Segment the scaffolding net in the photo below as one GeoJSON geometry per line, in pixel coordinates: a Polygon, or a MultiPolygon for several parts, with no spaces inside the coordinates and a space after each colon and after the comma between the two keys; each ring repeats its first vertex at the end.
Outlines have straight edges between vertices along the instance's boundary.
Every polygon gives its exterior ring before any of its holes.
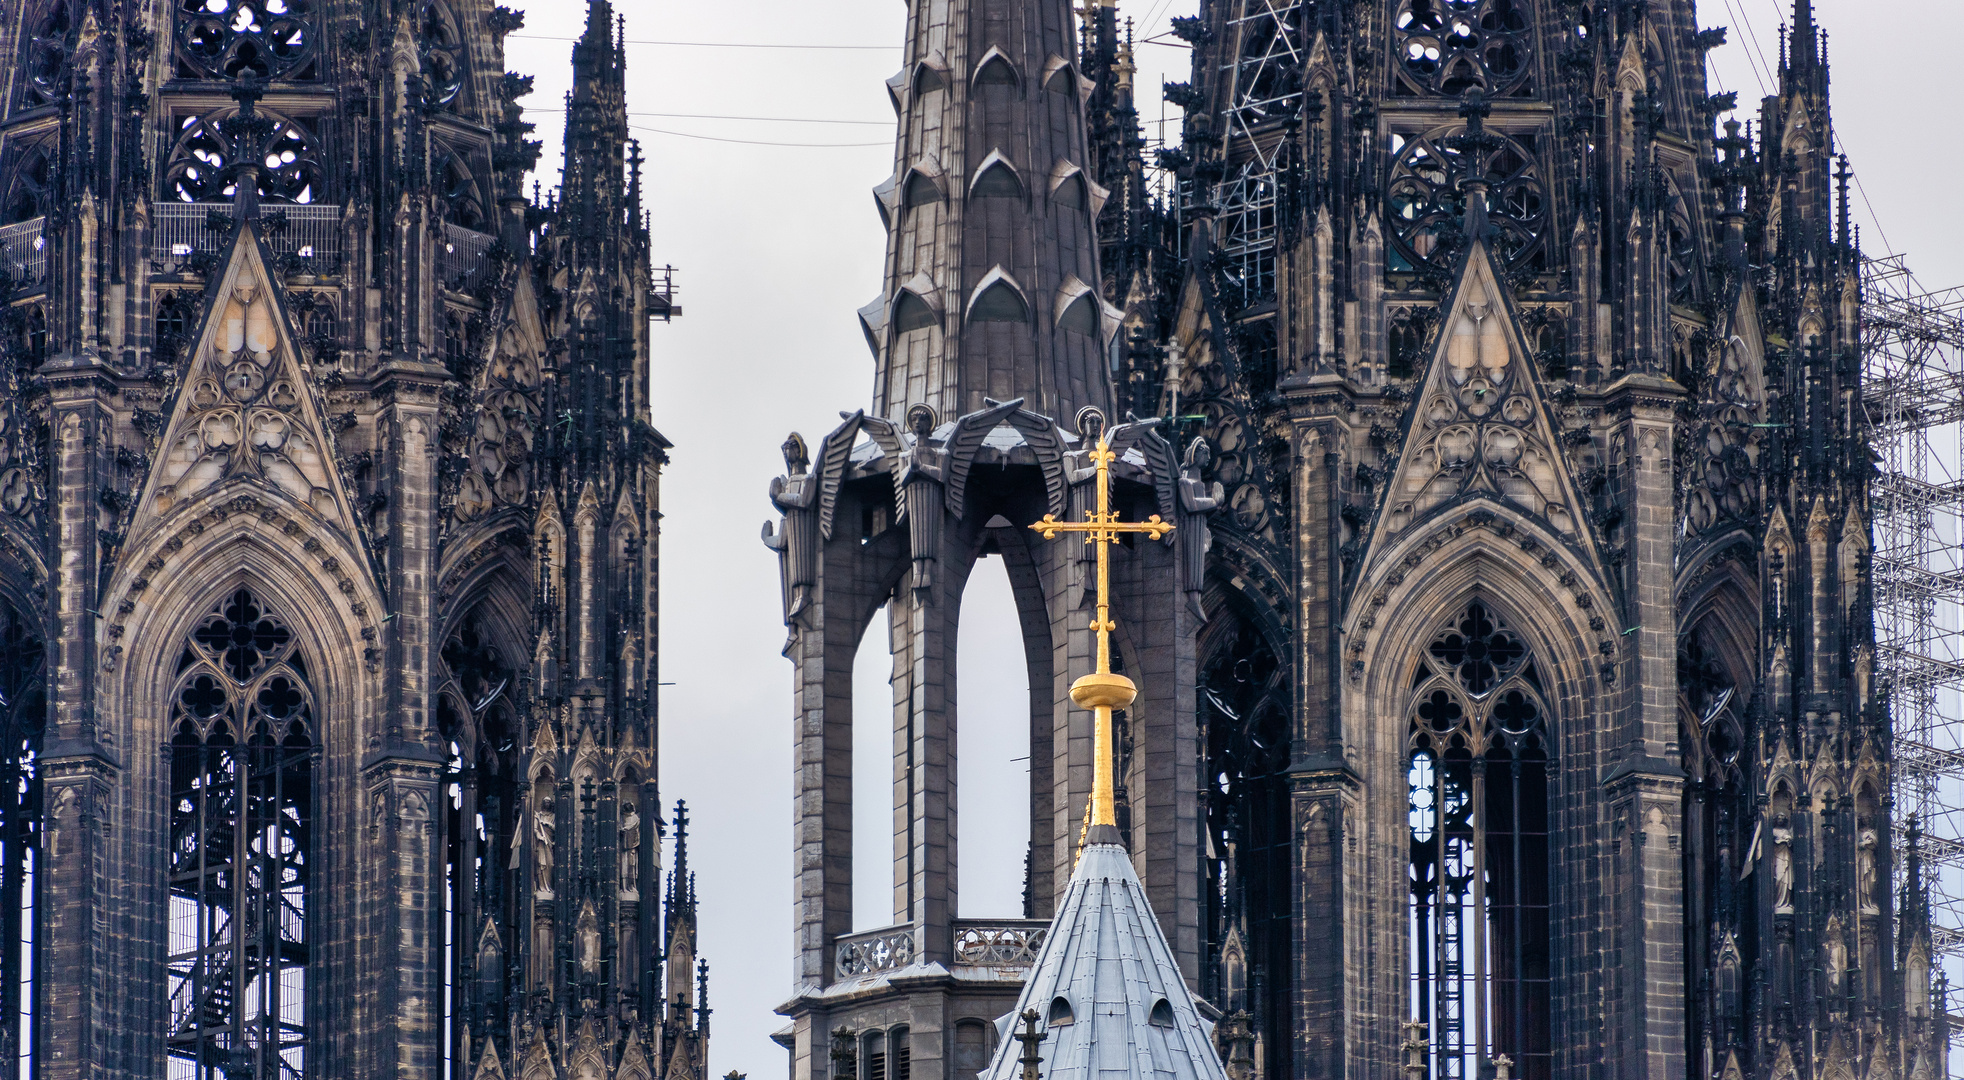
{"type": "MultiPolygon", "coordinates": [[[[1964,606],[1964,553],[1959,530],[1964,504],[1964,288],[1924,291],[1899,255],[1865,260],[1862,344],[1864,371],[1863,395],[1878,469],[1872,485],[1874,614],[1879,674],[1890,690],[1895,734],[1893,782],[1899,883],[1907,815],[1914,812],[1923,830],[1921,845],[1930,892],[1933,942],[1949,984],[1964,978],[1964,632],[1958,615],[1964,606]]],[[[1951,1024],[1952,1042],[1964,1042],[1964,1028],[1951,1024]]]]}

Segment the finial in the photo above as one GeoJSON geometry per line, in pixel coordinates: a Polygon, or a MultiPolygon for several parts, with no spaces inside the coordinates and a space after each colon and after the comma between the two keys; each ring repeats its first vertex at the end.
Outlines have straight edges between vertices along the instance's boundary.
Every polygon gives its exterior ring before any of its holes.
{"type": "Polygon", "coordinates": [[[1402,1024],[1402,1029],[1407,1033],[1407,1037],[1401,1048],[1406,1051],[1407,1059],[1404,1069],[1412,1080],[1420,1080],[1427,1072],[1426,1058],[1428,1049],[1426,1038],[1427,1023],[1414,1019],[1402,1024]]]}
{"type": "Polygon", "coordinates": [[[1097,551],[1097,600],[1095,617],[1089,627],[1097,634],[1096,670],[1078,679],[1071,687],[1072,701],[1095,714],[1093,781],[1085,843],[1118,843],[1113,765],[1112,709],[1130,706],[1138,690],[1128,677],[1111,672],[1110,632],[1116,628],[1110,613],[1109,582],[1109,549],[1126,533],[1141,533],[1159,540],[1175,527],[1153,514],[1143,523],[1121,523],[1110,505],[1110,464],[1116,458],[1101,413],[1085,409],[1078,416],[1080,432],[1097,443],[1088,454],[1095,467],[1096,508],[1083,523],[1061,522],[1049,514],[1029,527],[1048,541],[1065,532],[1081,532],[1097,551]]]}
{"type": "Polygon", "coordinates": [[[1043,1060],[1037,1052],[1042,1037],[1037,1030],[1038,1015],[1034,1009],[1025,1009],[1019,1018],[1023,1024],[1022,1029],[1014,1036],[1023,1048],[1019,1062],[1022,1067],[1020,1080],[1039,1080],[1038,1067],[1043,1060]]]}

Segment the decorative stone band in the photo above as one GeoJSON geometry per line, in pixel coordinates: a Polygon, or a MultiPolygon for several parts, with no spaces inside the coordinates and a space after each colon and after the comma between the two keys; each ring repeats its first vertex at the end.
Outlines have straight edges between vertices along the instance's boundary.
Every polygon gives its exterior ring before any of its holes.
{"type": "MultiPolygon", "coordinates": [[[[1034,964],[1051,925],[1048,920],[997,920],[959,920],[952,929],[952,959],[955,967],[1026,968],[1034,964]]],[[[898,970],[913,963],[919,950],[914,927],[897,926],[841,937],[835,940],[835,977],[840,980],[898,970]]]]}
{"type": "Polygon", "coordinates": [[[979,923],[959,922],[954,929],[953,957],[957,965],[975,967],[1027,967],[1034,964],[1049,930],[1049,920],[1022,920],[1024,921],[979,923]]]}
{"type": "Polygon", "coordinates": [[[917,951],[912,927],[889,927],[838,939],[835,946],[836,977],[842,979],[894,970],[907,966],[917,951]]]}

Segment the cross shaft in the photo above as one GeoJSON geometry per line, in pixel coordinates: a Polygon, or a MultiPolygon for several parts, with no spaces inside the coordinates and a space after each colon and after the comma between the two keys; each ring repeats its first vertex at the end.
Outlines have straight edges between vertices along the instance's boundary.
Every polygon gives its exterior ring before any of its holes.
{"type": "Polygon", "coordinates": [[[1097,634],[1096,671],[1076,680],[1070,692],[1075,703],[1094,712],[1094,767],[1089,826],[1093,831],[1101,826],[1116,828],[1113,759],[1112,709],[1128,706],[1136,696],[1136,687],[1129,679],[1110,671],[1110,634],[1116,624],[1111,620],[1109,589],[1110,546],[1129,533],[1160,539],[1175,528],[1155,514],[1143,522],[1122,522],[1110,505],[1110,465],[1116,456],[1103,435],[1089,454],[1096,471],[1096,508],[1084,522],[1059,521],[1050,513],[1029,527],[1049,541],[1062,533],[1083,533],[1087,543],[1096,545],[1096,613],[1090,627],[1097,634]]]}

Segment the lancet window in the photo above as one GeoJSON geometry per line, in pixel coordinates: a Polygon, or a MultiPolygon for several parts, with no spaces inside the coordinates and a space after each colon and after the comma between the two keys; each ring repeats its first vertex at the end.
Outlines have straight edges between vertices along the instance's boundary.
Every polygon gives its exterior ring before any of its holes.
{"type": "Polygon", "coordinates": [[[1409,1019],[1425,1025],[1427,1080],[1473,1080],[1499,1054],[1512,1058],[1515,1078],[1543,1080],[1551,1075],[1548,850],[1550,739],[1541,672],[1523,639],[1485,602],[1474,601],[1438,630],[1423,653],[1412,683],[1407,726],[1409,861],[1408,932],[1409,1019]]]}
{"type": "Polygon", "coordinates": [[[54,0],[44,6],[38,18],[33,22],[25,44],[22,71],[25,76],[23,105],[29,108],[53,103],[61,97],[63,76],[67,55],[67,39],[72,27],[69,0],[54,0]]]}
{"type": "Polygon", "coordinates": [[[502,991],[506,981],[504,941],[512,940],[507,879],[517,859],[509,846],[518,819],[517,770],[519,727],[513,705],[514,676],[473,613],[451,636],[440,653],[451,680],[438,698],[438,725],[448,752],[441,820],[444,853],[445,1063],[464,1061],[466,1032],[503,1029],[508,1022],[502,991]]]}
{"type": "Polygon", "coordinates": [[[465,49],[454,19],[445,6],[435,2],[424,3],[419,26],[418,40],[423,86],[423,99],[426,107],[437,109],[454,108],[463,92],[465,78],[465,49]]]}
{"type": "Polygon", "coordinates": [[[294,120],[259,109],[249,116],[234,108],[181,119],[165,177],[166,199],[184,202],[230,201],[235,193],[243,165],[255,165],[257,192],[263,201],[311,204],[322,195],[318,146],[311,133],[294,120]]]}
{"type": "Polygon", "coordinates": [[[203,79],[305,80],[317,77],[316,47],[308,0],[179,0],[176,29],[179,78],[203,79]]]}
{"type": "Polygon", "coordinates": [[[1489,98],[1530,93],[1532,17],[1522,0],[1403,0],[1394,19],[1399,62],[1396,88],[1401,94],[1432,93],[1455,97],[1477,87],[1489,98]]]}
{"type": "Polygon", "coordinates": [[[45,718],[43,683],[44,646],[41,637],[17,611],[6,605],[0,629],[0,973],[0,1069],[9,1061],[25,1064],[19,1075],[32,1074],[36,878],[39,867],[42,784],[37,762],[45,718]]]}
{"type": "Polygon", "coordinates": [[[316,706],[307,668],[288,623],[244,586],[231,592],[197,623],[182,646],[170,705],[172,726],[169,879],[169,1053],[172,1076],[198,1080],[297,1080],[306,1074],[308,1012],[316,706]]]}

